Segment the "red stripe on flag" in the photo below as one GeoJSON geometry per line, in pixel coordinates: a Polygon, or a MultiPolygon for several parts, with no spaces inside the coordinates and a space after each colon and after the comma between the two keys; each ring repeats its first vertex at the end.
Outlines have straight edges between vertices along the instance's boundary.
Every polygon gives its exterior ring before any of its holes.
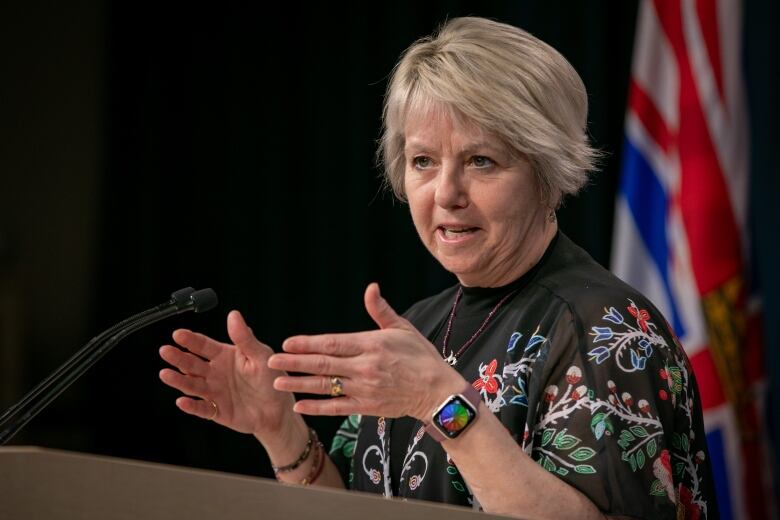
{"type": "Polygon", "coordinates": [[[665,153],[669,152],[675,139],[667,125],[663,117],[653,101],[639,83],[632,77],[630,84],[629,97],[629,107],[632,112],[636,114],[642,124],[656,143],[665,153]]]}
{"type": "Polygon", "coordinates": [[[683,221],[688,239],[694,274],[700,294],[706,294],[742,271],[740,237],[730,202],[728,191],[701,106],[687,53],[682,27],[681,3],[656,0],[654,4],[660,21],[676,56],[680,80],[680,127],[678,131],[678,143],[681,171],[681,180],[679,198],[683,221]]]}
{"type": "Polygon", "coordinates": [[[698,352],[690,358],[691,365],[697,381],[703,411],[723,405],[726,401],[726,399],[718,373],[708,347],[698,352]]]}
{"type": "Polygon", "coordinates": [[[721,102],[725,99],[724,90],[721,54],[720,49],[720,33],[718,25],[716,0],[698,0],[696,3],[696,9],[701,28],[701,32],[707,49],[709,60],[709,64],[712,69],[721,102]]]}

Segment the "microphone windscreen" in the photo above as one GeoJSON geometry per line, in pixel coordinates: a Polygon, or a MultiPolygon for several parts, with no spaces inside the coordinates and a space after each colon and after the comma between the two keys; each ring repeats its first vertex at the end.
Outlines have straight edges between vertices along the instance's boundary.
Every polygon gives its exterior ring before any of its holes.
{"type": "Polygon", "coordinates": [[[217,306],[218,300],[216,293],[213,289],[209,288],[194,291],[189,297],[193,304],[193,308],[194,312],[202,312],[207,311],[217,306]]]}
{"type": "Polygon", "coordinates": [[[190,304],[190,297],[195,291],[195,289],[191,287],[187,287],[176,291],[171,294],[171,298],[174,303],[178,309],[182,309],[190,304]]]}

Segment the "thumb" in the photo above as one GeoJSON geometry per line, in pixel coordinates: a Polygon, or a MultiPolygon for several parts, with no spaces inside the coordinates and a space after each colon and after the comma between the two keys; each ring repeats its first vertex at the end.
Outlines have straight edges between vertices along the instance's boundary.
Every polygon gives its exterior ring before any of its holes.
{"type": "Polygon", "coordinates": [[[386,300],[382,297],[377,283],[370,283],[366,290],[364,297],[365,308],[370,316],[381,329],[394,328],[408,329],[413,328],[407,320],[398,315],[386,300]]]}
{"type": "Polygon", "coordinates": [[[248,357],[255,357],[260,354],[262,345],[255,337],[251,329],[246,323],[241,313],[237,310],[233,310],[228,314],[227,321],[227,331],[231,341],[235,344],[239,351],[248,357]]]}

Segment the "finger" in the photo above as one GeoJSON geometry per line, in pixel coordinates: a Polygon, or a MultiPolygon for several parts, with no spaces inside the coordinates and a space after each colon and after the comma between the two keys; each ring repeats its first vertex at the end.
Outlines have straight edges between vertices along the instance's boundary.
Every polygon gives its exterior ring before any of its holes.
{"type": "Polygon", "coordinates": [[[294,354],[281,353],[272,355],[267,362],[269,368],[283,371],[309,374],[330,375],[336,374],[341,375],[351,375],[354,373],[353,364],[350,358],[344,358],[315,354],[294,354]]]}
{"type": "MultiPolygon", "coordinates": [[[[332,395],[333,387],[330,376],[280,376],[275,379],[273,385],[274,389],[281,391],[312,394],[327,395],[332,395]]],[[[351,389],[354,391],[353,383],[349,378],[339,377],[341,381],[341,391],[342,395],[349,395],[348,391],[351,389]]]]}
{"type": "Polygon", "coordinates": [[[208,360],[210,360],[217,356],[223,349],[224,345],[209,337],[202,334],[193,332],[186,329],[179,329],[173,332],[173,340],[179,345],[185,348],[191,352],[208,360]]]}
{"type": "Polygon", "coordinates": [[[370,344],[370,335],[359,332],[357,333],[333,334],[325,334],[309,336],[294,336],[284,341],[282,347],[285,352],[300,354],[312,354],[317,353],[331,356],[342,357],[356,356],[364,352],[367,345],[370,344]]]}
{"type": "Polygon", "coordinates": [[[409,322],[397,314],[387,301],[381,295],[378,283],[370,283],[365,292],[364,299],[365,308],[370,316],[381,329],[392,328],[397,328],[409,330],[413,328],[409,322]]]}
{"type": "Polygon", "coordinates": [[[294,412],[309,415],[326,415],[330,416],[349,415],[357,413],[363,413],[359,402],[355,399],[348,396],[329,399],[303,400],[297,401],[293,408],[294,412]]]}
{"type": "Polygon", "coordinates": [[[217,410],[212,400],[195,399],[188,397],[179,397],[176,401],[176,406],[184,412],[207,420],[211,420],[216,418],[215,413],[217,410]]]}
{"type": "Polygon", "coordinates": [[[178,369],[181,373],[199,377],[204,377],[208,371],[208,363],[203,361],[202,359],[188,352],[185,352],[175,347],[168,345],[163,345],[159,351],[161,358],[178,369]]]}
{"type": "Polygon", "coordinates": [[[256,339],[251,329],[246,323],[241,313],[237,310],[233,310],[228,314],[227,321],[227,328],[228,334],[231,340],[242,353],[246,356],[253,359],[262,356],[264,352],[265,345],[256,339]]]}
{"type": "Polygon", "coordinates": [[[184,375],[172,369],[162,369],[159,374],[160,379],[166,384],[176,389],[189,396],[204,397],[207,395],[207,384],[203,378],[184,375]]]}

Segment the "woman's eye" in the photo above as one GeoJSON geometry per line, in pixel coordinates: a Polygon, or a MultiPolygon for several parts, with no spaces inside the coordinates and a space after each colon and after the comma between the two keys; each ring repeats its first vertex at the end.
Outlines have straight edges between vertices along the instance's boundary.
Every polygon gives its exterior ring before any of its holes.
{"type": "Polygon", "coordinates": [[[413,157],[413,163],[414,167],[421,169],[427,168],[432,165],[432,161],[429,157],[423,156],[413,157]]]}
{"type": "Polygon", "coordinates": [[[471,159],[471,163],[478,168],[487,168],[492,166],[496,163],[489,158],[485,156],[473,156],[471,159]]]}

